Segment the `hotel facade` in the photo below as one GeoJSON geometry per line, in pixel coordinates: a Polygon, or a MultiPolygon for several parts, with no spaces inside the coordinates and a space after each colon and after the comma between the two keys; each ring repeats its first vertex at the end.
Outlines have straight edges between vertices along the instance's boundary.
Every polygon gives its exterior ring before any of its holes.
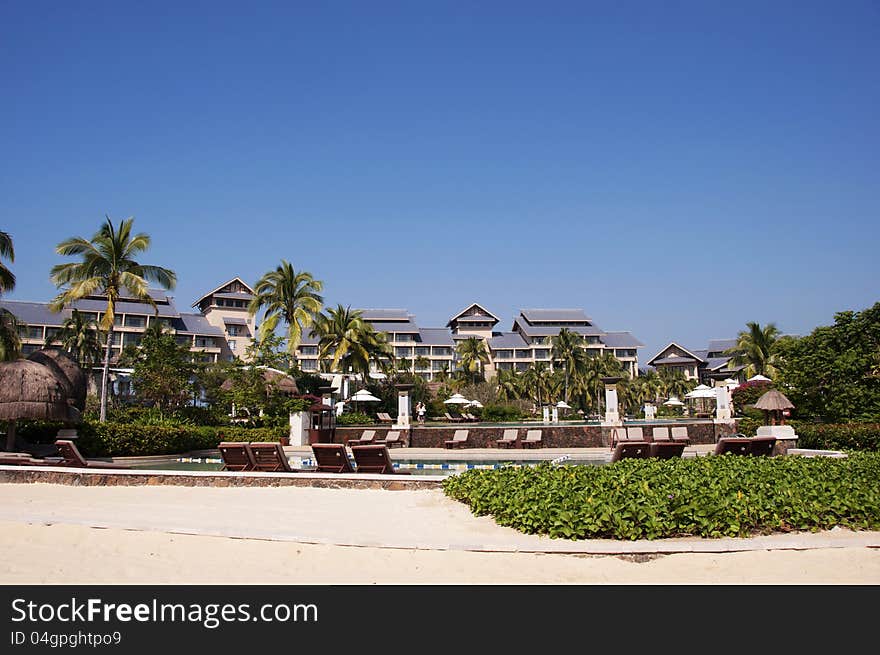
{"type": "MultiPolygon", "coordinates": [[[[639,375],[638,351],[644,345],[629,332],[611,332],[600,329],[581,309],[522,309],[514,320],[509,331],[497,330],[501,319],[479,303],[472,303],[450,318],[444,327],[421,327],[406,309],[361,309],[363,319],[388,338],[399,369],[407,369],[431,382],[443,372],[452,373],[460,369],[456,348],[457,342],[472,337],[482,339],[490,356],[483,372],[487,379],[502,370],[522,372],[538,362],[552,368],[552,338],[565,328],[581,336],[589,355],[613,354],[633,378],[639,375]]],[[[131,371],[118,365],[123,347],[139,344],[147,327],[155,320],[163,322],[179,344],[187,346],[196,360],[208,363],[238,359],[247,360],[246,350],[257,334],[257,325],[247,308],[254,295],[253,288],[236,276],[197,299],[191,306],[198,312],[181,312],[172,298],[163,291],[150,290],[154,305],[126,296],[117,303],[110,368],[121,378],[131,371]]],[[[43,347],[47,337],[56,335],[75,309],[91,320],[100,321],[106,308],[106,297],[97,294],[74,302],[57,313],[50,311],[48,303],[0,300],[0,306],[14,314],[21,323],[20,333],[24,355],[43,347]]],[[[309,332],[295,352],[303,372],[322,373],[317,337],[309,332]]]]}

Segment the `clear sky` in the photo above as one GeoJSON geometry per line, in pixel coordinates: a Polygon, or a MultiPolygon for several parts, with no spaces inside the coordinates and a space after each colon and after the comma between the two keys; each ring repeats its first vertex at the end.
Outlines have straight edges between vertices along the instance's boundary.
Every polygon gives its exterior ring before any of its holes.
{"type": "Polygon", "coordinates": [[[507,331],[518,308],[581,307],[605,330],[630,330],[645,343],[643,363],[671,339],[699,349],[711,338],[734,336],[747,321],[774,322],[785,332],[805,334],[843,309],[862,309],[880,300],[880,5],[875,2],[321,2],[61,2],[0,0],[0,227],[14,236],[18,285],[11,299],[46,301],[55,293],[48,277],[60,239],[94,234],[104,217],[135,217],[135,227],[152,235],[153,246],[143,261],[175,269],[180,281],[174,294],[181,308],[236,274],[251,283],[284,258],[324,281],[327,303],[367,307],[407,307],[424,327],[443,326],[451,315],[476,300],[501,317],[507,331]]]}

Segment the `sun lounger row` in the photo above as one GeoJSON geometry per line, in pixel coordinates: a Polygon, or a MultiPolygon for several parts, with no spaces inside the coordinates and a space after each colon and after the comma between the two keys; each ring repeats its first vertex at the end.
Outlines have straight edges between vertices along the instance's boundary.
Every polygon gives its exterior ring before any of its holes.
{"type": "Polygon", "coordinates": [[[42,458],[34,457],[28,453],[0,453],[0,464],[5,465],[50,466],[63,466],[94,469],[126,469],[130,467],[119,464],[89,460],[84,458],[73,441],[59,439],[54,443],[58,450],[58,455],[42,458]]]}
{"type": "Polygon", "coordinates": [[[542,430],[534,429],[527,430],[525,438],[519,441],[517,429],[505,429],[501,439],[495,441],[498,448],[515,448],[518,444],[523,448],[539,448],[543,447],[542,430]]]}
{"type": "Polygon", "coordinates": [[[682,426],[670,428],[666,427],[653,427],[649,436],[647,436],[643,427],[633,426],[622,428],[624,427],[612,428],[611,447],[613,449],[620,443],[646,442],[653,443],[681,443],[688,445],[690,441],[686,427],[682,426]]]}
{"type": "Polygon", "coordinates": [[[384,445],[388,447],[401,446],[405,445],[405,441],[401,431],[397,430],[389,430],[383,439],[376,439],[376,430],[364,430],[359,439],[349,439],[346,444],[350,446],[357,445],[384,445]]]}
{"type": "Polygon", "coordinates": [[[451,422],[478,422],[481,420],[474,415],[469,413],[463,412],[458,416],[454,416],[447,412],[444,415],[445,420],[451,422]]]}
{"type": "Polygon", "coordinates": [[[611,463],[627,458],[651,458],[668,459],[682,456],[685,445],[683,442],[658,442],[636,441],[623,441],[617,444],[612,452],[610,460],[611,463]]]}
{"type": "Polygon", "coordinates": [[[723,437],[719,439],[715,446],[713,453],[714,455],[729,454],[759,456],[772,456],[776,442],[776,437],[747,437],[743,435],[739,436],[723,437]]]}
{"type": "MultiPolygon", "coordinates": [[[[352,464],[348,456],[345,444],[312,444],[312,449],[316,462],[315,472],[344,473],[363,473],[408,474],[408,472],[395,470],[386,445],[356,445],[351,447],[356,466],[352,464]]],[[[292,468],[279,442],[223,442],[218,446],[226,471],[299,473],[307,470],[292,468]]]]}

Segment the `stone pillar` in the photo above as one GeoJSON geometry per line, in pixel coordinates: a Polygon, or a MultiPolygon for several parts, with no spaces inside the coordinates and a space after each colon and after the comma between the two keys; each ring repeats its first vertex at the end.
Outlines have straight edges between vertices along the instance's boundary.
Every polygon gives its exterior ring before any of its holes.
{"type": "Polygon", "coordinates": [[[605,378],[601,378],[605,386],[605,398],[606,402],[605,413],[605,418],[602,425],[609,426],[621,426],[622,424],[618,409],[618,400],[616,383],[622,378],[616,377],[609,377],[605,378]]]}
{"type": "Polygon", "coordinates": [[[323,386],[318,388],[321,395],[323,404],[329,406],[333,406],[332,395],[334,387],[330,386],[323,386]]]}
{"type": "Polygon", "coordinates": [[[396,422],[392,429],[409,430],[411,425],[410,416],[410,399],[409,394],[415,385],[412,384],[397,384],[395,386],[398,392],[398,414],[396,422]]]}
{"type": "Polygon", "coordinates": [[[545,406],[543,407],[542,408],[542,419],[544,423],[550,423],[550,419],[549,408],[545,406]]]}
{"type": "Polygon", "coordinates": [[[289,436],[289,444],[293,446],[305,445],[309,444],[308,434],[309,426],[309,416],[307,411],[290,413],[289,418],[290,427],[289,436]]]}
{"type": "Polygon", "coordinates": [[[645,420],[654,420],[656,417],[656,408],[653,404],[647,403],[644,408],[645,414],[645,420]]]}
{"type": "Polygon", "coordinates": [[[557,423],[559,420],[558,413],[558,409],[555,405],[554,407],[553,405],[551,414],[553,423],[557,423]]]}
{"type": "Polygon", "coordinates": [[[715,386],[716,398],[716,421],[721,422],[731,422],[730,393],[727,386],[715,386]]]}

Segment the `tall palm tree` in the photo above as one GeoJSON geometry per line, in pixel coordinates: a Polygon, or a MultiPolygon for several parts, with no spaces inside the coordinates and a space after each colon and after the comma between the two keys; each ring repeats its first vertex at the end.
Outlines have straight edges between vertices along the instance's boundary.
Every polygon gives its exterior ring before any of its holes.
{"type": "Polygon", "coordinates": [[[664,394],[668,397],[674,396],[681,399],[696,386],[696,381],[687,379],[681,371],[674,371],[670,369],[664,369],[660,375],[664,394]]]}
{"type": "Polygon", "coordinates": [[[578,334],[563,327],[558,335],[552,338],[552,348],[551,352],[553,361],[561,363],[564,371],[564,399],[567,404],[569,400],[569,388],[571,377],[581,371],[586,361],[586,355],[583,345],[583,338],[578,334]]]}
{"type": "Polygon", "coordinates": [[[15,361],[21,357],[21,344],[19,330],[24,325],[18,321],[16,316],[4,308],[0,308],[0,361],[15,361]]]}
{"type": "Polygon", "coordinates": [[[540,407],[544,404],[544,400],[548,398],[550,385],[551,371],[544,362],[537,362],[528,368],[523,374],[523,381],[524,388],[529,390],[538,407],[540,407]]]}
{"type": "Polygon", "coordinates": [[[778,372],[779,357],[776,351],[776,344],[780,336],[780,332],[774,323],[770,323],[763,327],[758,322],[748,322],[746,325],[747,329],[739,333],[736,345],[724,353],[732,356],[731,363],[736,366],[745,366],[745,372],[747,377],[759,374],[774,378],[778,372]]]}
{"type": "Polygon", "coordinates": [[[254,288],[255,295],[247,308],[252,316],[264,308],[265,310],[260,328],[260,341],[274,331],[281,319],[287,324],[286,334],[288,351],[292,357],[300,343],[305,329],[312,326],[323,305],[323,297],[319,294],[323,289],[323,281],[315,280],[310,273],[303,271],[297,272],[288,261],[284,260],[274,270],[266,273],[259,279],[254,288]]]}
{"type": "Polygon", "coordinates": [[[471,373],[473,376],[472,380],[475,384],[482,375],[482,370],[489,361],[489,354],[484,340],[477,337],[469,337],[460,341],[456,347],[456,352],[458,356],[462,370],[466,374],[471,373]]]}
{"type": "Polygon", "coordinates": [[[149,294],[148,282],[153,282],[165,289],[173,289],[176,284],[176,274],[168,268],[138,263],[135,257],[147,250],[151,243],[150,236],[144,233],[132,234],[133,217],[122,220],[117,228],[107,215],[106,221],[90,240],[80,237],[73,237],[57,244],[56,253],[63,256],[81,256],[81,262],[60,264],[51,269],[51,280],[61,291],[50,304],[50,309],[58,312],[67,304],[93,294],[100,294],[106,297],[107,303],[100,325],[106,333],[106,340],[101,389],[100,422],[106,421],[107,389],[114,325],[116,304],[123,293],[145,302],[156,308],[155,302],[149,294]]]}
{"type": "MultiPolygon", "coordinates": [[[[11,237],[7,232],[0,231],[0,258],[4,258],[9,260],[9,262],[14,262],[15,256],[13,242],[11,237]]],[[[0,294],[10,291],[14,289],[16,280],[15,276],[6,265],[0,262],[0,294]]]]}
{"type": "Polygon", "coordinates": [[[346,372],[350,369],[354,372],[363,374],[365,382],[369,374],[371,362],[392,358],[392,352],[384,334],[375,331],[371,325],[363,320],[361,312],[341,305],[317,316],[314,327],[319,339],[319,360],[330,360],[329,370],[337,372],[346,372]]]}
{"type": "Polygon", "coordinates": [[[59,332],[53,335],[47,335],[45,345],[50,346],[54,343],[60,343],[62,349],[72,355],[75,360],[83,367],[92,368],[100,361],[103,347],[102,342],[103,336],[96,321],[87,318],[77,310],[73,309],[71,316],[64,321],[59,332]]]}
{"type": "Polygon", "coordinates": [[[498,397],[501,400],[508,401],[517,399],[521,397],[522,389],[522,377],[516,372],[512,370],[498,370],[495,381],[498,397]]]}

